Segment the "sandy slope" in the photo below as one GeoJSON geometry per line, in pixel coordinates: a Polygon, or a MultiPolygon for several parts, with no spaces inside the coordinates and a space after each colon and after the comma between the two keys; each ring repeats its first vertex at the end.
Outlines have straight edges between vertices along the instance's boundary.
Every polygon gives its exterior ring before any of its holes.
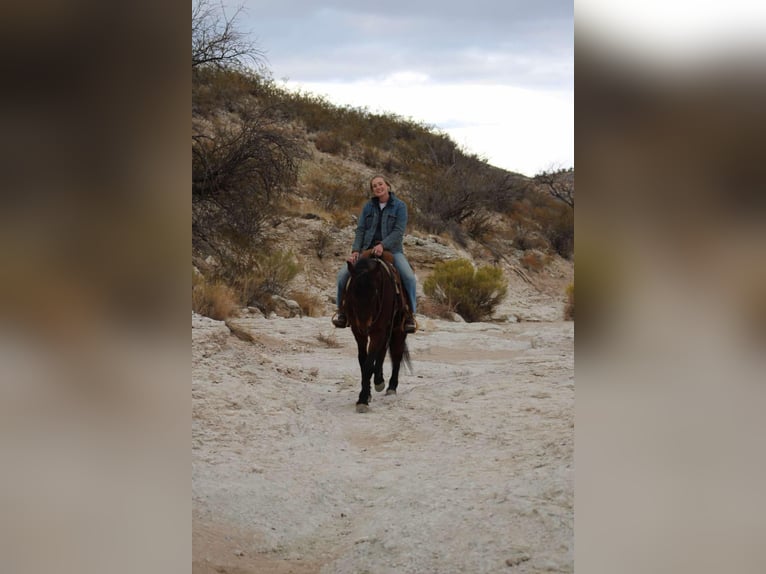
{"type": "Polygon", "coordinates": [[[255,336],[254,344],[235,338],[223,323],[192,314],[193,369],[192,400],[193,571],[241,573],[455,573],[573,571],[573,445],[574,425],[573,322],[476,323],[469,324],[419,318],[423,330],[408,339],[415,374],[403,369],[397,397],[374,394],[369,414],[356,414],[354,404],[360,387],[351,330],[334,331],[328,318],[265,319],[251,315],[234,321],[255,336]],[[319,339],[336,337],[337,348],[319,339]]]}

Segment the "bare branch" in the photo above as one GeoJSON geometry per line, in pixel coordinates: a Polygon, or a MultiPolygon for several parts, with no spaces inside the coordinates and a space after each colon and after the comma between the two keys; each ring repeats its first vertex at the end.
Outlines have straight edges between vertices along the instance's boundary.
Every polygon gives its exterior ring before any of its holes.
{"type": "Polygon", "coordinates": [[[235,22],[244,9],[241,5],[230,18],[226,15],[223,5],[213,6],[210,0],[196,0],[192,7],[192,68],[207,66],[219,68],[243,68],[248,61],[258,68],[262,67],[264,53],[258,49],[240,32],[236,29],[235,22]]]}
{"type": "Polygon", "coordinates": [[[541,186],[553,197],[574,208],[574,171],[571,167],[567,169],[551,170],[542,172],[534,177],[534,181],[541,186]]]}

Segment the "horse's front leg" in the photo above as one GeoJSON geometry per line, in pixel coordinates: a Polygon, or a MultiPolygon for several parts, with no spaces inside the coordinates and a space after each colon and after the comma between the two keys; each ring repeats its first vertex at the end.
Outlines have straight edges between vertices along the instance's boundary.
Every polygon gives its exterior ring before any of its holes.
{"type": "Polygon", "coordinates": [[[375,355],[376,357],[374,373],[374,383],[375,389],[378,393],[383,390],[385,386],[385,380],[383,374],[383,367],[387,350],[387,346],[384,341],[379,347],[375,355]]]}
{"type": "Polygon", "coordinates": [[[361,374],[361,389],[356,406],[357,412],[367,412],[369,401],[371,397],[370,382],[373,370],[371,363],[375,358],[367,352],[367,344],[368,338],[365,336],[357,336],[356,338],[358,349],[358,358],[361,374]]]}

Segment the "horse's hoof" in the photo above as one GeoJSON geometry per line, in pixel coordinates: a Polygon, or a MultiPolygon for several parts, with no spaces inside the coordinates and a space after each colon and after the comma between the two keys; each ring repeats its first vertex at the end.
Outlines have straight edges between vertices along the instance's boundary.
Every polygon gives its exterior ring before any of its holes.
{"type": "Polygon", "coordinates": [[[388,389],[385,394],[386,396],[391,395],[396,395],[396,390],[392,389],[388,389]]]}
{"type": "Polygon", "coordinates": [[[374,385],[375,389],[377,392],[381,392],[385,387],[385,382],[380,382],[382,383],[375,383],[374,385]]]}
{"type": "Polygon", "coordinates": [[[356,412],[359,413],[364,413],[368,412],[369,408],[366,404],[365,404],[360,403],[356,404],[356,412]]]}

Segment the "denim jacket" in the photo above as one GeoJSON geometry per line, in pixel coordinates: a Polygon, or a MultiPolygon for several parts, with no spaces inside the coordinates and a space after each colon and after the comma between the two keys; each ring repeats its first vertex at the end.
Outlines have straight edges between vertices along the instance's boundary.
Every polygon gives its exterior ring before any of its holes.
{"type": "MultiPolygon", "coordinates": [[[[408,213],[406,204],[401,200],[397,199],[393,192],[389,192],[389,200],[382,213],[383,219],[381,227],[383,248],[394,253],[403,253],[403,237],[407,223],[408,213]]],[[[371,247],[376,228],[381,214],[378,197],[373,197],[365,204],[358,222],[351,252],[357,252],[371,247]]]]}

